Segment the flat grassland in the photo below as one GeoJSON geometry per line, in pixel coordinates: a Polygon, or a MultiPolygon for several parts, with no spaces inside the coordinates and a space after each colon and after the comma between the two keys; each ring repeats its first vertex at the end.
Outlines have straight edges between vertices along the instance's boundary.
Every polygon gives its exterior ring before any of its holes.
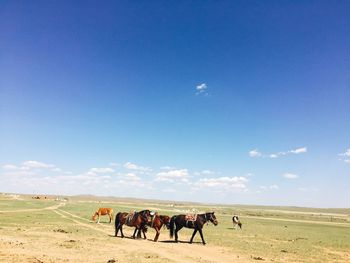
{"type": "Polygon", "coordinates": [[[231,205],[209,205],[190,203],[94,197],[90,196],[71,197],[67,200],[54,201],[54,197],[36,200],[24,195],[0,194],[0,262],[129,262],[133,263],[142,262],[262,262],[350,262],[350,209],[320,209],[289,207],[271,207],[231,205]],[[158,243],[152,241],[156,231],[149,229],[147,233],[147,240],[130,238],[134,229],[124,226],[125,238],[114,237],[114,224],[108,224],[108,217],[102,217],[100,225],[91,221],[91,215],[100,207],[112,207],[115,212],[148,209],[170,216],[195,211],[201,212],[214,211],[219,222],[218,227],[210,224],[204,226],[204,235],[207,245],[203,246],[199,236],[196,236],[193,244],[188,243],[193,230],[183,229],[179,232],[179,243],[175,243],[170,237],[168,229],[162,229],[158,243]],[[239,215],[243,225],[243,230],[234,229],[232,223],[233,214],[239,215]]]}

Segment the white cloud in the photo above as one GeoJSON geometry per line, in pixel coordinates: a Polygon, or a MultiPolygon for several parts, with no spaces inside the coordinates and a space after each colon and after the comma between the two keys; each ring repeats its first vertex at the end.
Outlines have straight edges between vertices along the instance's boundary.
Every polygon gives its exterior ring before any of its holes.
{"type": "Polygon", "coordinates": [[[318,188],[314,187],[300,187],[296,189],[303,192],[317,192],[318,190],[318,188]]]}
{"type": "Polygon", "coordinates": [[[246,189],[246,184],[248,181],[248,179],[244,177],[240,177],[234,176],[236,177],[227,177],[209,178],[205,178],[201,179],[194,184],[196,186],[201,188],[205,187],[214,188],[220,188],[225,189],[229,188],[246,189]]]}
{"type": "Polygon", "coordinates": [[[350,163],[350,159],[348,159],[350,156],[350,148],[348,149],[343,153],[337,155],[342,156],[346,157],[344,158],[346,159],[339,159],[345,162],[346,163],[350,163]]]}
{"type": "Polygon", "coordinates": [[[206,83],[202,83],[202,84],[196,86],[196,90],[200,92],[202,92],[206,90],[207,88],[207,84],[206,83]]]}
{"type": "Polygon", "coordinates": [[[343,153],[342,153],[338,155],[343,156],[350,157],[350,148],[348,149],[343,153]]]}
{"type": "Polygon", "coordinates": [[[120,166],[120,164],[114,162],[110,162],[109,165],[115,167],[120,166]]]}
{"type": "Polygon", "coordinates": [[[306,147],[302,147],[300,148],[296,148],[296,149],[283,152],[274,153],[268,154],[264,154],[260,152],[256,149],[249,152],[249,156],[251,157],[255,157],[272,158],[279,158],[280,156],[284,156],[290,154],[299,154],[308,152],[306,147]]]}
{"type": "Polygon", "coordinates": [[[269,188],[272,189],[278,190],[279,188],[279,186],[275,184],[271,185],[270,184],[269,188]]]}
{"type": "Polygon", "coordinates": [[[168,166],[163,166],[159,168],[162,170],[172,170],[176,168],[169,166],[168,166]]]}
{"type": "Polygon", "coordinates": [[[193,173],[194,176],[206,176],[216,174],[214,171],[208,170],[203,170],[199,172],[198,171],[193,173]]]}
{"type": "Polygon", "coordinates": [[[196,95],[202,94],[204,95],[208,95],[207,88],[208,90],[208,87],[206,83],[203,83],[196,86],[196,95]]]}
{"type": "Polygon", "coordinates": [[[252,157],[261,157],[262,155],[257,149],[253,149],[255,150],[251,150],[249,153],[249,156],[252,157]]]}
{"type": "Polygon", "coordinates": [[[299,178],[299,175],[290,173],[286,173],[282,175],[284,176],[282,177],[284,177],[288,179],[295,179],[299,178]]]}
{"type": "Polygon", "coordinates": [[[307,148],[305,147],[301,147],[303,148],[298,148],[294,150],[288,151],[291,153],[298,154],[302,153],[306,153],[307,152],[307,148]]]}
{"type": "Polygon", "coordinates": [[[139,166],[135,164],[130,162],[126,162],[124,165],[124,168],[131,170],[135,170],[145,172],[151,171],[152,169],[148,167],[145,167],[139,166]]]}
{"type": "Polygon", "coordinates": [[[107,167],[108,168],[91,168],[89,171],[89,173],[94,173],[101,174],[112,173],[115,171],[111,168],[107,167]]]}
{"type": "Polygon", "coordinates": [[[10,164],[6,164],[2,166],[2,169],[7,170],[13,170],[18,169],[18,167],[14,165],[10,164]]]}
{"type": "Polygon", "coordinates": [[[279,186],[275,184],[271,184],[273,185],[266,186],[262,186],[258,187],[262,190],[266,190],[264,191],[271,190],[279,190],[279,186]]]}
{"type": "Polygon", "coordinates": [[[88,172],[87,174],[91,175],[102,174],[113,173],[114,171],[114,169],[108,167],[106,168],[91,168],[88,172]]]}
{"type": "Polygon", "coordinates": [[[204,170],[200,173],[208,175],[210,174],[214,174],[214,172],[209,170],[204,170]]]}
{"type": "Polygon", "coordinates": [[[139,181],[142,179],[135,174],[133,173],[128,173],[124,175],[124,179],[135,181],[139,181]]]}
{"type": "Polygon", "coordinates": [[[176,170],[171,170],[164,172],[157,173],[156,181],[165,181],[174,182],[175,180],[184,182],[188,182],[188,170],[186,169],[180,169],[176,170]]]}
{"type": "Polygon", "coordinates": [[[47,164],[42,162],[36,161],[35,161],[29,160],[31,161],[26,161],[22,163],[23,168],[31,169],[32,168],[41,168],[45,169],[50,168],[54,168],[55,166],[51,164],[47,164]]]}

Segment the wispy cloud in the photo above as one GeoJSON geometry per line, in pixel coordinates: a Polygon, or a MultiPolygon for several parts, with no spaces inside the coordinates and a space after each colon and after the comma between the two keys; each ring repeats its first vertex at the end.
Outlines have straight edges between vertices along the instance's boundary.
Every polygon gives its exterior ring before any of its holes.
{"type": "Polygon", "coordinates": [[[47,164],[42,162],[37,161],[33,161],[29,160],[31,161],[25,161],[22,163],[22,167],[25,167],[29,169],[37,169],[35,168],[41,169],[39,168],[45,169],[50,168],[54,168],[55,166],[51,164],[47,164]]]}
{"type": "Polygon", "coordinates": [[[203,83],[196,86],[196,94],[199,95],[199,94],[208,95],[207,88],[208,90],[208,87],[206,83],[203,83]]]}
{"type": "Polygon", "coordinates": [[[6,164],[2,166],[2,169],[7,170],[13,170],[18,169],[18,167],[14,165],[10,164],[6,164]]]}
{"type": "Polygon", "coordinates": [[[265,186],[263,185],[259,187],[261,190],[266,190],[264,191],[269,190],[279,190],[279,186],[276,184],[271,184],[273,185],[265,186]]]}
{"type": "Polygon", "coordinates": [[[88,172],[88,174],[93,175],[100,174],[104,174],[113,173],[114,171],[114,169],[108,167],[106,168],[91,168],[88,172]]]}
{"type": "Polygon", "coordinates": [[[246,184],[248,181],[248,179],[242,176],[236,177],[238,176],[233,176],[235,177],[228,177],[208,178],[203,178],[197,181],[194,185],[195,186],[199,188],[220,188],[224,190],[225,189],[231,188],[240,189],[245,189],[247,188],[246,184]]]}
{"type": "Polygon", "coordinates": [[[249,153],[248,153],[250,157],[254,157],[271,158],[278,158],[282,156],[285,156],[291,154],[299,154],[308,152],[306,147],[300,147],[302,148],[291,149],[293,150],[279,152],[275,153],[265,154],[261,152],[256,149],[249,151],[249,153]]]}
{"type": "Polygon", "coordinates": [[[173,182],[175,181],[188,182],[188,178],[189,174],[187,169],[180,169],[176,170],[170,170],[165,172],[161,172],[157,173],[156,177],[156,181],[164,181],[173,182]]]}
{"type": "Polygon", "coordinates": [[[128,173],[124,175],[123,178],[129,180],[136,181],[140,181],[141,179],[140,177],[133,173],[128,173]]]}
{"type": "Polygon", "coordinates": [[[284,178],[289,179],[295,179],[299,178],[299,175],[291,173],[284,173],[283,176],[284,178]]]}
{"type": "Polygon", "coordinates": [[[152,182],[143,179],[133,172],[123,173],[118,173],[110,167],[97,167],[88,169],[86,173],[75,173],[61,170],[54,165],[49,165],[45,163],[37,161],[26,161],[19,165],[7,164],[3,165],[0,175],[0,185],[7,185],[6,191],[13,192],[13,191],[25,193],[27,192],[40,193],[41,189],[45,189],[45,193],[57,194],[61,195],[68,194],[78,194],[87,193],[103,195],[109,194],[112,195],[122,188],[125,195],[130,196],[137,196],[141,189],[152,190],[152,182]]]}
{"type": "Polygon", "coordinates": [[[315,187],[298,187],[297,190],[303,192],[317,192],[319,189],[315,187]]]}
{"type": "Polygon", "coordinates": [[[175,167],[169,166],[163,166],[159,168],[162,170],[171,170],[175,169],[175,167]]]}
{"type": "Polygon", "coordinates": [[[338,155],[343,157],[339,160],[345,161],[343,162],[347,163],[350,163],[350,148],[349,148],[343,153],[338,154],[338,155]]]}
{"type": "Polygon", "coordinates": [[[299,154],[302,153],[306,153],[307,152],[307,148],[305,147],[301,147],[303,148],[298,148],[294,150],[289,151],[289,153],[299,154]]]}
{"type": "Polygon", "coordinates": [[[261,157],[262,156],[262,152],[261,154],[257,149],[253,149],[255,150],[251,150],[249,153],[249,156],[252,157],[261,157]]]}
{"type": "Polygon", "coordinates": [[[217,173],[213,171],[209,170],[205,169],[207,170],[197,171],[192,174],[195,176],[205,176],[217,174],[221,174],[219,173],[217,173]]]}
{"type": "Polygon", "coordinates": [[[130,170],[134,170],[144,172],[148,172],[152,170],[151,168],[147,167],[140,166],[130,162],[126,162],[123,166],[125,166],[123,167],[130,170]]]}

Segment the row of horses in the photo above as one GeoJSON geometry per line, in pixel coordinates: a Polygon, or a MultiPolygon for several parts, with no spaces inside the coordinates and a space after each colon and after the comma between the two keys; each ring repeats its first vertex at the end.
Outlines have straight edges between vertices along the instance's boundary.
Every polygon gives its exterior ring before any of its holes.
{"type": "MultiPolygon", "coordinates": [[[[203,245],[207,244],[204,239],[202,230],[205,223],[211,222],[214,226],[218,225],[218,221],[213,211],[201,214],[189,215],[181,214],[170,217],[166,215],[159,215],[158,213],[147,210],[143,210],[138,212],[135,211],[130,213],[126,212],[118,212],[115,217],[115,235],[117,238],[119,231],[122,238],[124,238],[123,229],[124,225],[135,228],[132,238],[140,238],[142,233],[145,240],[146,238],[147,227],[155,228],[156,234],[153,240],[156,242],[159,237],[161,228],[165,227],[169,230],[171,239],[175,236],[175,242],[178,242],[178,232],[184,227],[194,229],[193,233],[190,240],[191,244],[197,232],[199,232],[203,245]]],[[[98,223],[102,215],[108,215],[111,223],[113,216],[113,208],[99,208],[92,217],[93,222],[98,216],[98,223]]],[[[243,227],[237,215],[232,218],[234,226],[243,227]]]]}

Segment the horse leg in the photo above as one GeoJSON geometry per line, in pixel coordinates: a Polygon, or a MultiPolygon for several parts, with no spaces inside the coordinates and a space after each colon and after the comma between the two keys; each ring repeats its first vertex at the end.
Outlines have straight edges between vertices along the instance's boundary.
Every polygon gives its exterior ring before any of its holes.
{"type": "Polygon", "coordinates": [[[176,224],[175,235],[175,242],[178,242],[178,231],[182,229],[182,226],[177,226],[176,224]]]}
{"type": "Polygon", "coordinates": [[[133,239],[135,239],[135,235],[138,229],[136,227],[134,231],[132,238],[133,236],[133,239]]]}
{"type": "Polygon", "coordinates": [[[202,229],[200,227],[198,230],[200,234],[202,241],[203,245],[205,245],[206,244],[203,237],[202,229]]]}
{"type": "Polygon", "coordinates": [[[120,227],[121,237],[124,238],[124,235],[122,229],[122,225],[120,225],[120,227]]]}
{"type": "Polygon", "coordinates": [[[119,230],[119,224],[115,229],[115,236],[116,238],[119,230]]]}
{"type": "Polygon", "coordinates": [[[100,214],[98,214],[98,219],[97,223],[101,222],[100,221],[100,214]]]}
{"type": "Polygon", "coordinates": [[[160,234],[160,230],[157,228],[155,228],[156,232],[155,239],[154,237],[154,242],[157,242],[158,238],[160,234]]]}
{"type": "Polygon", "coordinates": [[[193,241],[193,239],[196,234],[198,230],[199,229],[195,229],[190,240],[190,243],[194,242],[193,241]]]}
{"type": "Polygon", "coordinates": [[[142,229],[142,234],[143,232],[144,239],[146,239],[146,235],[144,229],[142,229]]]}

